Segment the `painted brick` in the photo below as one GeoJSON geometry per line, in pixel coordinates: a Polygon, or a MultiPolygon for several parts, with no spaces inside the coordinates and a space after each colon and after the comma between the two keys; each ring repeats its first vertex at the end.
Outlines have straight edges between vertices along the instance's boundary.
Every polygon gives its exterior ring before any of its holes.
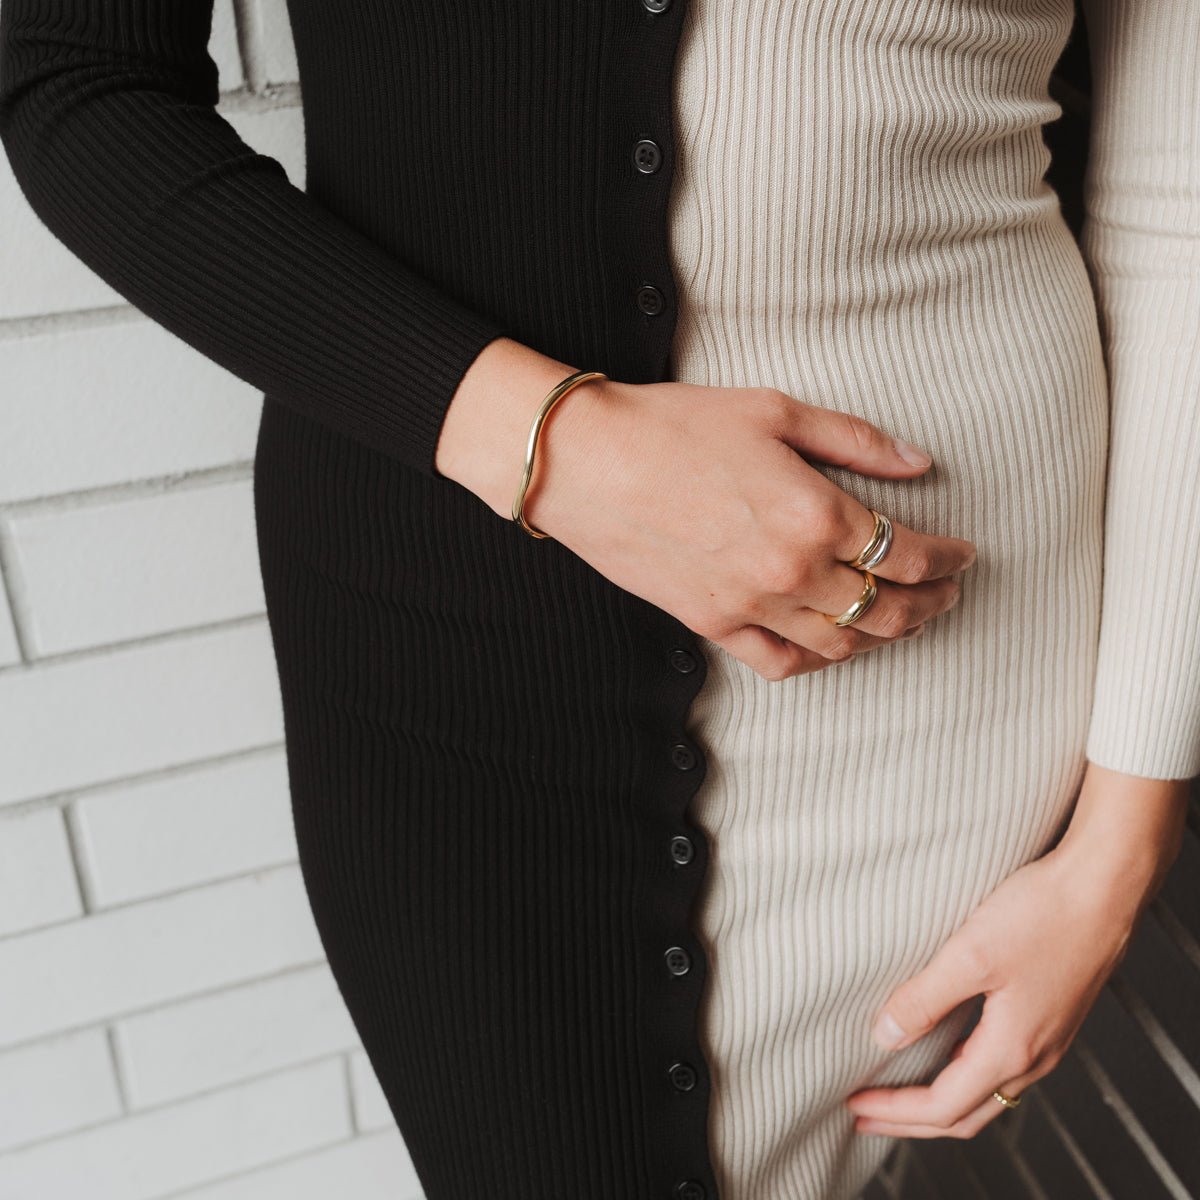
{"type": "Polygon", "coordinates": [[[214,467],[253,459],[263,395],[136,310],[128,309],[119,320],[104,319],[84,328],[62,328],[2,343],[4,367],[4,437],[0,438],[0,504],[214,467]]]}
{"type": "Polygon", "coordinates": [[[281,748],[266,754],[205,766],[196,770],[95,792],[77,802],[69,812],[92,907],[103,908],[295,860],[297,852],[291,816],[286,761],[281,748]]]}
{"type": "Polygon", "coordinates": [[[414,1170],[406,1147],[397,1131],[392,1130],[361,1137],[280,1165],[264,1169],[230,1182],[188,1192],[178,1200],[326,1200],[334,1196],[355,1200],[423,1200],[424,1195],[414,1170]]]}
{"type": "Polygon", "coordinates": [[[344,1139],[349,1132],[341,1061],[329,1060],[49,1141],[0,1158],[0,1200],[147,1200],[344,1139]]]}
{"type": "Polygon", "coordinates": [[[119,1116],[122,1109],[105,1032],[93,1029],[0,1053],[0,1150],[52,1136],[119,1116]]]}
{"type": "Polygon", "coordinates": [[[46,808],[27,812],[0,814],[0,936],[72,918],[80,914],[82,908],[62,814],[57,808],[46,808]]]}
{"type": "Polygon", "coordinates": [[[17,516],[7,522],[13,560],[21,578],[23,607],[29,608],[30,653],[36,656],[57,654],[261,613],[265,608],[258,560],[251,479],[96,503],[17,516]]]}
{"type": "Polygon", "coordinates": [[[288,866],[104,913],[0,941],[0,1044],[14,1044],[288,969],[321,961],[323,954],[297,866],[288,866]]]}
{"type": "Polygon", "coordinates": [[[358,1049],[350,1056],[351,1084],[356,1128],[364,1132],[395,1125],[394,1118],[368,1058],[362,1049],[358,1049]]]}
{"type": "Polygon", "coordinates": [[[328,967],[324,964],[176,1004],[116,1023],[116,1044],[129,1099],[134,1108],[145,1107],[358,1046],[358,1035],[328,967]]]}
{"type": "Polygon", "coordinates": [[[246,624],[0,673],[0,713],[4,714],[0,761],[0,804],[106,782],[134,774],[275,743],[283,736],[278,680],[266,618],[246,624]]]}

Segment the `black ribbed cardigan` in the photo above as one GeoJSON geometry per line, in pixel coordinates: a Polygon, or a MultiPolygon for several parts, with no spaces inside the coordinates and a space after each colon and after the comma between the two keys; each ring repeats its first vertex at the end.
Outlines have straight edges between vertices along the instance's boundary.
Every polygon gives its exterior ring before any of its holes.
{"type": "MultiPolygon", "coordinates": [[[[305,113],[306,190],[291,184],[279,162],[250,148],[216,111],[218,72],[207,52],[212,0],[5,0],[0,10],[0,136],[26,199],[56,237],[138,309],[264,393],[253,490],[263,579],[283,701],[288,765],[302,872],[328,960],[431,1200],[708,1200],[717,1196],[706,1145],[709,1079],[697,1032],[707,962],[690,923],[707,864],[706,840],[686,812],[706,765],[683,726],[707,670],[695,635],[675,618],[614,585],[553,539],[535,540],[433,466],[438,432],[459,381],[483,346],[503,333],[568,363],[633,383],[668,379],[676,299],[667,248],[672,69],[685,0],[486,0],[458,6],[411,0],[289,0],[305,113]],[[631,157],[640,138],[659,144],[661,168],[643,174],[631,157]],[[635,297],[646,283],[663,293],[662,311],[646,312],[635,297]]],[[[1084,165],[1076,124],[1059,189],[1070,216],[1084,165]]]]}

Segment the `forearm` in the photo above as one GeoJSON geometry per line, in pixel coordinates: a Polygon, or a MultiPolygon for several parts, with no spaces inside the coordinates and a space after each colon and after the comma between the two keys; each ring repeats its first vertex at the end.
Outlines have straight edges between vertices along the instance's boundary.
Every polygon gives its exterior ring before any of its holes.
{"type": "Polygon", "coordinates": [[[1193,785],[1191,780],[1161,780],[1120,773],[1089,761],[1080,795],[1069,825],[1054,852],[1075,864],[1080,887],[1091,891],[1098,901],[1110,908],[1114,917],[1135,923],[1160,886],[1181,848],[1188,799],[1193,785]]]}

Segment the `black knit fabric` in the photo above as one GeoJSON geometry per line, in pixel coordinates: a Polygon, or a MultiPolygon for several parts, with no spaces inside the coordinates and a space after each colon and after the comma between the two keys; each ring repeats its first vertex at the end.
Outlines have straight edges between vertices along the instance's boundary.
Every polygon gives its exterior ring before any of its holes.
{"type": "Polygon", "coordinates": [[[675,294],[667,260],[666,203],[673,165],[669,91],[683,4],[652,13],[640,0],[484,0],[460,6],[401,0],[290,0],[306,125],[307,190],[292,185],[278,162],[251,149],[216,111],[218,73],[206,50],[212,11],[202,0],[5,0],[0,8],[0,135],[27,201],[56,236],[135,307],[265,393],[254,480],[261,564],[283,698],[289,771],[304,880],[332,968],[431,1200],[710,1200],[717,1195],[707,1154],[708,1075],[696,1032],[707,963],[690,925],[708,849],[686,810],[706,767],[683,725],[706,671],[694,634],[670,615],[615,586],[554,540],[535,540],[433,467],[438,432],[458,382],[482,348],[501,332],[569,363],[633,383],[668,379],[675,294]],[[664,149],[660,171],[640,174],[631,151],[646,136],[664,149]],[[635,297],[646,282],[664,293],[663,311],[644,314],[635,297]],[[663,955],[673,945],[689,951],[692,969],[672,976],[663,955]]]}

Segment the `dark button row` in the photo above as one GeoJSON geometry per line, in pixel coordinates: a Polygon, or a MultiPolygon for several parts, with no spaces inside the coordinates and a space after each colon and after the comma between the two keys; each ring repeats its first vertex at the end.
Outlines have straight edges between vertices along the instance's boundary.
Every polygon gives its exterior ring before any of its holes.
{"type": "MultiPolygon", "coordinates": [[[[633,163],[639,173],[649,176],[659,171],[663,162],[663,153],[659,144],[652,139],[644,138],[637,141],[632,150],[633,163]]],[[[665,310],[665,298],[661,290],[649,281],[644,281],[636,292],[635,300],[639,311],[648,316],[657,316],[665,310]]],[[[695,1068],[687,1062],[674,1062],[669,1069],[670,1082],[677,1091],[685,1093],[694,1090],[698,1080],[695,1068]]],[[[687,974],[692,966],[691,957],[683,946],[671,946],[663,954],[670,976],[677,977],[687,974]]],[[[675,866],[685,866],[693,861],[696,847],[686,835],[676,835],[670,839],[670,855],[675,866]]],[[[699,1180],[684,1179],[677,1182],[673,1190],[675,1200],[708,1200],[708,1190],[699,1180]]],[[[679,674],[691,674],[698,666],[695,656],[684,648],[676,647],[669,651],[669,663],[679,674]]],[[[679,770],[691,770],[697,765],[696,753],[682,741],[671,747],[672,762],[679,770]]],[[[672,0],[640,0],[644,10],[659,15],[669,9],[672,0]]]]}
{"type": "MultiPolygon", "coordinates": [[[[641,174],[652,175],[660,169],[663,159],[662,150],[658,143],[647,137],[636,142],[632,152],[634,166],[641,174]]],[[[650,316],[660,315],[665,306],[665,300],[660,289],[650,283],[644,283],[636,292],[636,303],[641,312],[650,316]]],[[[658,14],[666,11],[670,6],[671,0],[641,0],[643,7],[650,13],[658,14]]]]}

